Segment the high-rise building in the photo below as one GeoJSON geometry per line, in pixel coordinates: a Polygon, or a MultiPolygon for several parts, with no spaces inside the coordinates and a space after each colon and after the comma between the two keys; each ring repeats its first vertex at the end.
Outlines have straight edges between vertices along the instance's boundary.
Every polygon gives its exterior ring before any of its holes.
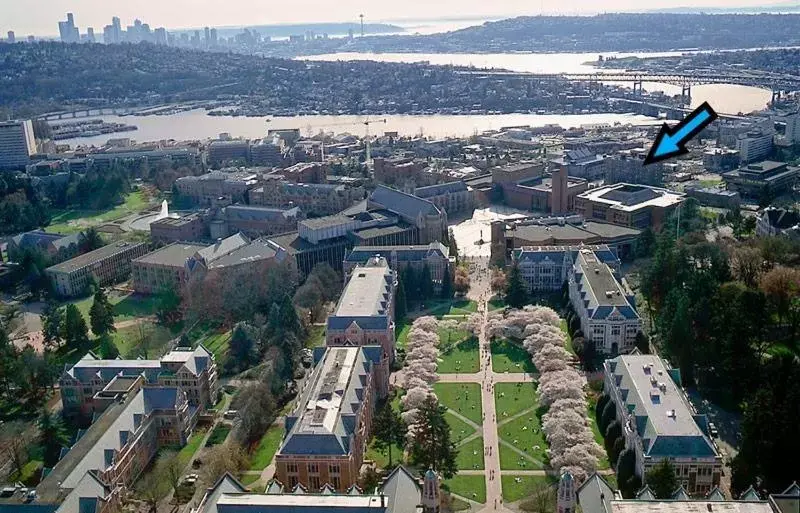
{"type": "Polygon", "coordinates": [[[15,35],[14,31],[9,30],[7,34],[7,42],[11,44],[13,44],[16,42],[15,35]]]}
{"type": "Polygon", "coordinates": [[[95,43],[96,41],[95,37],[94,30],[91,26],[87,28],[86,41],[88,43],[95,43]]]}
{"type": "Polygon", "coordinates": [[[19,168],[29,164],[30,156],[36,152],[35,139],[31,120],[22,120],[18,121],[0,122],[0,169],[19,168]]]}
{"type": "Polygon", "coordinates": [[[210,45],[212,46],[216,46],[218,42],[218,34],[217,29],[211,27],[210,32],[210,45]]]}
{"type": "Polygon", "coordinates": [[[210,28],[205,26],[204,31],[204,36],[203,43],[207,48],[210,44],[210,28]]]}
{"type": "Polygon", "coordinates": [[[60,40],[65,43],[76,43],[80,42],[80,36],[79,31],[74,22],[74,17],[72,13],[67,13],[67,20],[58,23],[59,27],[60,40]]]}

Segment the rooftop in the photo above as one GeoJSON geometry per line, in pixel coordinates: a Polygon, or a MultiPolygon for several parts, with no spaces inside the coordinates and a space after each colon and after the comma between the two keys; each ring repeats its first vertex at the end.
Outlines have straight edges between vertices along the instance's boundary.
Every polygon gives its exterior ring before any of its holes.
{"type": "Polygon", "coordinates": [[[715,501],[693,500],[612,500],[610,513],[774,513],[768,501],[715,501]]]}
{"type": "Polygon", "coordinates": [[[318,511],[324,511],[334,509],[345,509],[350,512],[364,512],[381,513],[386,507],[380,496],[367,495],[303,494],[281,493],[283,494],[223,494],[217,502],[217,512],[222,513],[229,513],[239,512],[241,507],[258,507],[260,511],[271,511],[277,508],[284,508],[280,511],[295,511],[299,508],[312,508],[318,511]]]}
{"type": "Polygon", "coordinates": [[[390,301],[391,287],[390,282],[393,278],[389,267],[385,259],[381,259],[378,265],[369,265],[356,267],[341,296],[334,315],[338,317],[353,317],[386,315],[386,310],[390,301]]]}
{"type": "Polygon", "coordinates": [[[201,244],[179,243],[174,243],[133,260],[134,263],[163,265],[166,266],[180,267],[184,266],[187,260],[195,255],[197,252],[206,248],[206,246],[201,244]]]}
{"type": "Polygon", "coordinates": [[[581,249],[577,255],[575,277],[579,282],[579,288],[586,307],[593,318],[604,318],[611,314],[613,310],[616,310],[627,318],[634,318],[638,316],[626,296],[625,292],[609,266],[600,260],[591,249],[581,249]]]}
{"type": "Polygon", "coordinates": [[[379,184],[369,197],[370,202],[380,205],[386,209],[401,215],[410,220],[415,220],[421,215],[438,215],[441,213],[437,207],[429,201],[407,193],[379,184]]]}
{"type": "Polygon", "coordinates": [[[334,226],[346,225],[354,223],[353,219],[344,215],[333,215],[303,220],[300,224],[310,229],[321,229],[334,226]]]}
{"type": "Polygon", "coordinates": [[[242,247],[247,245],[250,241],[247,237],[240,233],[239,233],[224,239],[220,239],[215,243],[202,249],[197,252],[200,258],[204,259],[207,264],[208,264],[242,247]]]}
{"type": "Polygon", "coordinates": [[[141,243],[117,242],[102,247],[74,258],[47,268],[47,271],[56,272],[69,273],[110,257],[118,253],[126,251],[139,246],[145,246],[141,243]]]}
{"type": "Polygon", "coordinates": [[[684,194],[657,187],[621,183],[595,188],[582,193],[578,197],[598,203],[603,203],[613,209],[621,210],[629,212],[649,207],[655,207],[664,208],[679,204],[686,198],[684,194]]]}
{"type": "Polygon", "coordinates": [[[642,439],[645,453],[650,456],[701,457],[716,457],[718,453],[705,434],[698,425],[698,421],[707,423],[706,417],[695,413],[686,399],[683,392],[675,383],[674,378],[680,380],[680,373],[676,370],[667,368],[663,360],[656,355],[631,354],[619,356],[606,362],[606,372],[612,372],[615,377],[617,388],[621,391],[635,424],[634,428],[642,439]]]}
{"type": "Polygon", "coordinates": [[[266,239],[258,239],[246,245],[236,249],[225,255],[218,258],[212,262],[209,268],[217,268],[233,266],[244,263],[269,259],[276,258],[280,261],[286,253],[280,246],[266,239]]]}
{"type": "Polygon", "coordinates": [[[179,227],[184,225],[195,221],[200,218],[198,214],[189,214],[184,216],[176,217],[168,217],[150,222],[151,228],[153,224],[160,225],[166,225],[170,226],[179,227]]]}

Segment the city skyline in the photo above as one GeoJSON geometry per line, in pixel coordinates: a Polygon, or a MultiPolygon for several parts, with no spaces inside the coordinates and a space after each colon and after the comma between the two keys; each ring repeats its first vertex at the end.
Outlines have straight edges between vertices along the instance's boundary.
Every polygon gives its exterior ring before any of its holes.
{"type": "Polygon", "coordinates": [[[166,3],[153,0],[143,0],[134,4],[113,4],[100,0],[32,0],[23,4],[8,3],[0,7],[0,34],[12,29],[18,36],[58,37],[57,23],[63,20],[67,12],[74,13],[76,25],[84,32],[90,26],[98,33],[114,16],[132,22],[136,19],[147,20],[154,27],[164,27],[170,30],[196,29],[206,26],[227,27],[279,24],[357,21],[361,12],[369,22],[431,21],[474,18],[476,25],[482,19],[493,19],[525,15],[549,14],[554,15],[586,15],[612,11],[635,11],[682,8],[776,8],[782,4],[773,0],[704,0],[700,6],[690,6],[686,0],[651,0],[645,8],[636,0],[605,0],[599,10],[596,3],[586,0],[577,0],[567,3],[551,0],[532,2],[521,0],[506,0],[489,4],[475,0],[444,0],[433,5],[416,0],[399,4],[381,6],[361,0],[344,0],[333,6],[321,5],[315,0],[297,0],[294,9],[280,11],[272,10],[256,0],[232,0],[221,10],[219,4],[210,0],[176,0],[166,3]],[[314,19],[304,18],[305,12],[315,12],[314,19]]]}

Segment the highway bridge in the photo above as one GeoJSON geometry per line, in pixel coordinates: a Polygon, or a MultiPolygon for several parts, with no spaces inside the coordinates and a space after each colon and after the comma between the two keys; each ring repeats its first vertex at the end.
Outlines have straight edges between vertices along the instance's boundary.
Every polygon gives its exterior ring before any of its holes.
{"type": "Polygon", "coordinates": [[[713,73],[709,72],[697,73],[654,73],[629,71],[621,72],[607,72],[544,74],[525,72],[485,70],[463,70],[458,73],[501,78],[520,78],[541,81],[558,81],[613,82],[632,83],[634,92],[641,92],[643,82],[660,83],[678,86],[682,87],[683,96],[691,96],[691,86],[711,84],[730,84],[757,87],[771,90],[773,94],[773,100],[779,97],[782,92],[800,90],[800,76],[768,73],[713,73]]]}

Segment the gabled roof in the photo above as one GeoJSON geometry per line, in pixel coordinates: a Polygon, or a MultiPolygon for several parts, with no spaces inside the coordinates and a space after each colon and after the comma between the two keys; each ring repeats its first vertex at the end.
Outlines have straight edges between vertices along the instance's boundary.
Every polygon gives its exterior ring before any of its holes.
{"type": "Polygon", "coordinates": [[[111,488],[98,479],[93,472],[86,472],[66,497],[56,511],[56,513],[95,513],[99,501],[107,497],[111,492],[111,488]]]}
{"type": "Polygon", "coordinates": [[[370,202],[377,204],[404,217],[408,220],[415,220],[421,215],[440,215],[439,209],[431,202],[422,198],[382,185],[378,185],[369,198],[370,202]]]}
{"type": "Polygon", "coordinates": [[[692,500],[690,496],[682,485],[672,494],[671,499],[674,500],[687,501],[692,500]]]}
{"type": "Polygon", "coordinates": [[[469,190],[468,186],[461,180],[457,181],[417,188],[414,190],[414,195],[420,198],[428,198],[440,195],[452,193],[465,192],[469,190]]]}
{"type": "Polygon", "coordinates": [[[614,496],[614,490],[602,475],[595,472],[578,488],[577,493],[578,501],[581,506],[583,511],[587,513],[611,513],[610,503],[614,496]]]}
{"type": "Polygon", "coordinates": [[[706,496],[706,500],[713,501],[723,501],[727,500],[723,492],[716,485],[706,496]]]}
{"type": "Polygon", "coordinates": [[[421,501],[421,497],[422,489],[418,481],[403,465],[399,465],[385,478],[379,488],[379,492],[388,497],[388,506],[387,513],[415,513],[421,501]]]}
{"type": "Polygon", "coordinates": [[[648,485],[644,485],[646,486],[640,490],[636,494],[636,499],[643,500],[653,500],[656,498],[654,494],[648,485]]]}
{"type": "Polygon", "coordinates": [[[761,497],[752,485],[742,493],[739,500],[746,501],[760,501],[761,497]]]}
{"type": "Polygon", "coordinates": [[[223,494],[234,493],[243,493],[247,491],[244,485],[239,482],[232,474],[226,472],[212,487],[208,488],[199,505],[196,511],[199,513],[217,513],[217,503],[219,499],[223,494]]]}

